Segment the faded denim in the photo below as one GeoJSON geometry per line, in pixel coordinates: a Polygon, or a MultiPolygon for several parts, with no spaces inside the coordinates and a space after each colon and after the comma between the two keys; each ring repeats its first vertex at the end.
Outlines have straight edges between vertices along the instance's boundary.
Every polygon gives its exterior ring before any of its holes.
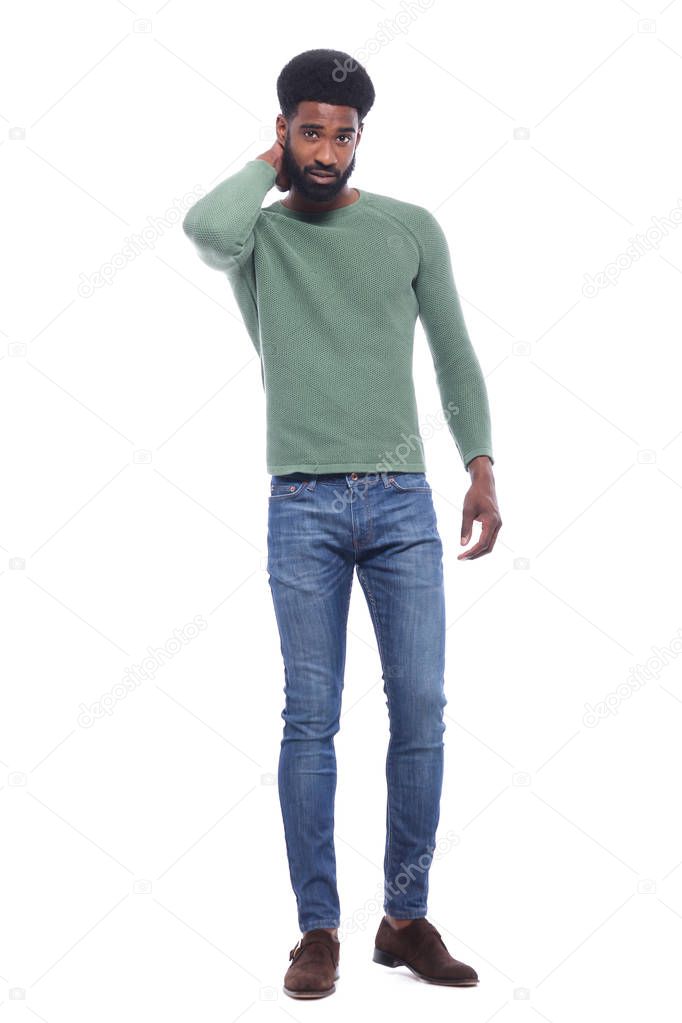
{"type": "Polygon", "coordinates": [[[444,708],[445,610],[442,550],[430,485],[424,472],[390,472],[374,473],[294,474],[271,477],[268,513],[268,572],[284,663],[284,725],[278,769],[278,785],[291,883],[295,893],[300,931],[341,926],[334,842],[334,803],[337,777],[334,737],[339,729],[346,654],[346,629],[353,577],[357,571],[374,627],[381,663],[388,714],[386,841],[384,859],[384,912],[397,918],[412,919],[427,916],[428,872],[436,842],[444,764],[444,708]]]}

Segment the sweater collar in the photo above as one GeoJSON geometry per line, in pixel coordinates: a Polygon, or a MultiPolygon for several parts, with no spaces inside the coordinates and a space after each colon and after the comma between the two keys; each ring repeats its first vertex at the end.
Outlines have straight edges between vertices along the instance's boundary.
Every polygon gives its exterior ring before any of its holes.
{"type": "Polygon", "coordinates": [[[358,212],[364,208],[367,194],[365,190],[358,189],[359,195],[354,202],[338,208],[324,211],[304,211],[294,210],[284,206],[282,200],[277,201],[269,207],[270,210],[288,217],[313,223],[328,223],[343,219],[358,212]]]}

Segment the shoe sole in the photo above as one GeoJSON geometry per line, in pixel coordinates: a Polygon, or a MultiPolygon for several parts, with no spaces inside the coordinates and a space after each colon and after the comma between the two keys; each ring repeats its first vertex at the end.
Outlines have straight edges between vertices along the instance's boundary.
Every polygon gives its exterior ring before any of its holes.
{"type": "Polygon", "coordinates": [[[328,989],[320,991],[292,991],[283,986],[283,991],[289,996],[296,999],[311,999],[322,998],[335,993],[336,988],[335,985],[328,989]]]}
{"type": "Polygon", "coordinates": [[[450,986],[476,986],[478,983],[478,979],[442,979],[429,977],[420,973],[412,966],[407,962],[400,959],[375,947],[373,955],[373,961],[387,967],[394,968],[400,966],[404,966],[408,968],[414,976],[428,983],[450,986]]]}
{"type": "MultiPolygon", "coordinates": [[[[331,987],[327,989],[317,990],[292,990],[283,985],[283,991],[290,997],[298,999],[312,999],[326,997],[336,992],[336,985],[334,982],[331,987]]],[[[335,981],[340,978],[340,974],[338,970],[335,976],[335,981]]]]}

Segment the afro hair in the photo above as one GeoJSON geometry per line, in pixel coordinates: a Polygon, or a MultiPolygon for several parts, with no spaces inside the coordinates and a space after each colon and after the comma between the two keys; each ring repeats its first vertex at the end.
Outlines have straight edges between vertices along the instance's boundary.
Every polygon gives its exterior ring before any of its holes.
{"type": "Polygon", "coordinates": [[[365,69],[347,53],[332,49],[313,49],[301,53],[290,60],[281,71],[277,80],[277,93],[283,116],[287,118],[295,116],[299,102],[306,100],[356,108],[360,125],[374,103],[375,93],[372,83],[365,69]]]}

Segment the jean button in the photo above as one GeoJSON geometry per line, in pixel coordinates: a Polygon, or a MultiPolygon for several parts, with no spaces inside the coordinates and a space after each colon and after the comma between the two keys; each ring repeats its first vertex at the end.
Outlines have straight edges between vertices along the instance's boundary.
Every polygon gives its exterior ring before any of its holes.
{"type": "Polygon", "coordinates": [[[358,478],[358,473],[356,472],[352,472],[351,474],[351,478],[355,480],[356,479],[358,478]]]}

